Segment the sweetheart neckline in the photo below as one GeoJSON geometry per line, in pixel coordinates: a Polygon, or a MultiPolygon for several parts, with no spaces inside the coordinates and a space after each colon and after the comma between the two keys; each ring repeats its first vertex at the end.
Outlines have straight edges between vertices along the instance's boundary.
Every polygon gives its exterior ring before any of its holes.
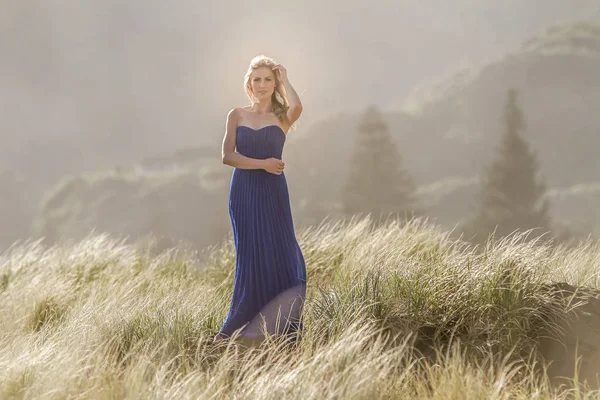
{"type": "Polygon", "coordinates": [[[255,129],[248,126],[242,125],[238,125],[237,128],[242,127],[244,127],[254,131],[259,131],[266,128],[270,127],[274,127],[272,126],[279,128],[282,133],[283,133],[286,138],[287,136],[287,134],[285,132],[279,125],[272,124],[259,128],[260,129],[255,129]]]}

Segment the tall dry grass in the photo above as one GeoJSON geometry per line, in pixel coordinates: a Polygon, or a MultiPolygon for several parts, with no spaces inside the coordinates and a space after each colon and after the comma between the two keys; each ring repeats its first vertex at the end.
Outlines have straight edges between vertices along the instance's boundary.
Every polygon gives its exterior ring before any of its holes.
{"type": "Polygon", "coordinates": [[[212,344],[212,339],[227,314],[233,282],[235,250],[231,239],[200,253],[179,247],[154,255],[151,243],[145,246],[126,244],[125,240],[96,233],[79,242],[65,242],[49,248],[33,241],[17,244],[0,257],[0,398],[47,399],[258,398],[262,399],[315,398],[529,399],[595,397],[597,393],[578,386],[557,388],[552,386],[536,353],[536,339],[540,332],[556,329],[551,321],[574,305],[556,300],[546,286],[556,281],[597,288],[600,263],[600,244],[588,242],[569,248],[538,241],[525,241],[526,232],[476,248],[450,238],[450,234],[419,218],[405,224],[393,219],[382,225],[373,225],[369,215],[338,221],[325,220],[319,225],[300,230],[297,236],[307,264],[308,284],[302,341],[291,347],[278,340],[266,340],[260,348],[246,347],[233,340],[212,344]]]}

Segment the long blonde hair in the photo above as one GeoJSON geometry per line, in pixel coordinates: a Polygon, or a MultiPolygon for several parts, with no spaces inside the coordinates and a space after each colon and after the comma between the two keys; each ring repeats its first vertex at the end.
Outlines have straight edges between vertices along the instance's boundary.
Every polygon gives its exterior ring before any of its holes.
{"type": "MultiPolygon", "coordinates": [[[[273,71],[276,83],[274,91],[271,98],[272,104],[272,111],[280,121],[286,117],[289,105],[285,88],[282,83],[278,80],[276,71],[273,71]]],[[[250,78],[253,71],[261,67],[267,67],[270,69],[278,63],[273,59],[264,55],[258,55],[252,59],[244,78],[244,85],[245,93],[253,105],[255,103],[253,94],[251,89],[250,78]]],[[[296,121],[290,128],[290,130],[296,128],[296,121]]]]}

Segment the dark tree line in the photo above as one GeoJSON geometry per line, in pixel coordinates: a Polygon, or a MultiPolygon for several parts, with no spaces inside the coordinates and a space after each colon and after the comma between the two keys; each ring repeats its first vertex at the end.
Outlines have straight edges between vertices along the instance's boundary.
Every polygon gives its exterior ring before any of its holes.
{"type": "MultiPolygon", "coordinates": [[[[471,241],[484,242],[492,232],[496,238],[506,236],[515,231],[536,230],[539,235],[531,235],[532,238],[552,231],[545,183],[539,176],[539,162],[524,136],[526,125],[525,116],[519,105],[516,89],[509,89],[507,95],[502,119],[503,133],[494,159],[484,167],[481,176],[479,208],[472,219],[462,227],[471,241]]],[[[371,213],[376,221],[381,222],[392,216],[407,218],[422,214],[417,204],[416,185],[409,172],[403,168],[401,156],[390,134],[390,130],[376,106],[369,106],[361,116],[357,127],[358,133],[351,158],[348,176],[343,188],[342,199],[344,215],[371,213]]]]}
{"type": "Polygon", "coordinates": [[[416,213],[416,186],[409,174],[402,166],[402,158],[390,134],[389,128],[376,106],[369,106],[361,117],[358,126],[358,134],[351,157],[348,178],[343,188],[343,214],[350,215],[361,213],[370,213],[376,221],[381,222],[390,217],[402,217],[411,216],[416,213]]]}

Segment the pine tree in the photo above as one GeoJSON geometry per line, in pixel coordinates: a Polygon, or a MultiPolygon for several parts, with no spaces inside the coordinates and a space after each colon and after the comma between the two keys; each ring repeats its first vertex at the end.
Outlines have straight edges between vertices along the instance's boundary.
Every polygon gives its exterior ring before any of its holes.
{"type": "Polygon", "coordinates": [[[389,132],[389,128],[376,106],[369,106],[359,120],[357,139],[351,159],[347,181],[343,188],[343,214],[349,215],[370,213],[377,223],[391,217],[410,217],[418,212],[415,207],[416,198],[415,193],[416,187],[410,176],[401,169],[401,157],[389,132]]]}
{"type": "Polygon", "coordinates": [[[504,131],[496,157],[489,166],[485,167],[482,179],[481,208],[472,226],[478,233],[478,241],[485,241],[490,233],[495,230],[495,237],[502,237],[508,235],[516,230],[523,231],[534,228],[541,228],[537,233],[541,234],[550,230],[550,219],[548,215],[548,202],[545,196],[546,186],[541,180],[536,178],[539,165],[536,155],[530,150],[527,141],[521,136],[521,132],[525,130],[526,124],[524,115],[517,102],[517,93],[515,89],[509,89],[503,115],[504,125],[504,131]]]}

